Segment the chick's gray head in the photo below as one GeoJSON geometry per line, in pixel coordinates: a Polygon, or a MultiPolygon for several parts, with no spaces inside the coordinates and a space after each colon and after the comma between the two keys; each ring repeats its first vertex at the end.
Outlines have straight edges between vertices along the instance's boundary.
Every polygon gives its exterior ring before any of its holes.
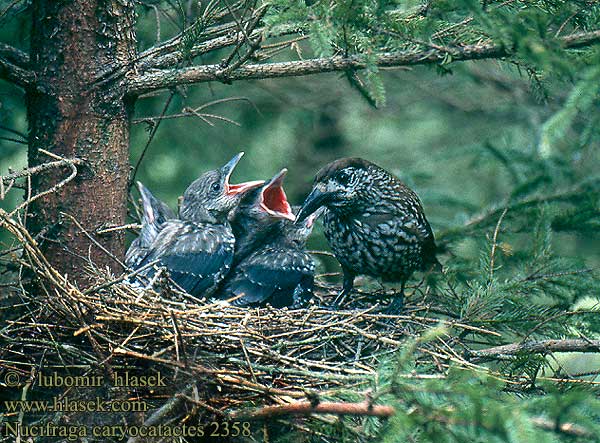
{"type": "Polygon", "coordinates": [[[240,152],[219,169],[207,171],[194,181],[185,191],[181,205],[180,212],[180,219],[194,221],[223,221],[237,205],[245,193],[262,185],[264,180],[252,181],[232,185],[229,181],[232,173],[244,153],[240,152]]]}

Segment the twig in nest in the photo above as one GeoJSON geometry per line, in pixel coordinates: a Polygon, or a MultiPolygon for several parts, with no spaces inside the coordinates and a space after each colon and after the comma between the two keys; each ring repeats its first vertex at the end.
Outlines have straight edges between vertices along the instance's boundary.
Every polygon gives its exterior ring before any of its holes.
{"type": "MultiPolygon", "coordinates": [[[[191,384],[182,390],[182,392],[173,396],[162,406],[153,413],[143,424],[145,426],[153,426],[158,424],[162,422],[169,414],[173,414],[184,400],[187,392],[191,391],[193,385],[191,384]]],[[[140,441],[139,437],[132,437],[127,440],[127,443],[134,443],[140,441]]]]}

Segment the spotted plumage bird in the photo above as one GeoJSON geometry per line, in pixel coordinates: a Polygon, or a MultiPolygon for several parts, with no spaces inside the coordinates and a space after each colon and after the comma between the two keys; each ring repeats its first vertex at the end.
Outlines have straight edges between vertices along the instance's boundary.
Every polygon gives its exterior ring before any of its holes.
{"type": "MultiPolygon", "coordinates": [[[[187,188],[183,197],[178,220],[168,220],[163,226],[138,268],[154,262],[160,267],[167,268],[171,278],[178,286],[194,296],[206,296],[212,293],[228,271],[232,262],[234,251],[234,237],[228,219],[229,214],[246,192],[262,185],[265,181],[254,181],[234,185],[229,183],[230,176],[243,154],[241,152],[221,168],[204,173],[187,188]]],[[[143,274],[151,279],[156,272],[156,267],[150,267],[143,274]]]]}
{"type": "Polygon", "coordinates": [[[137,186],[141,197],[142,207],[141,228],[139,236],[132,242],[126,253],[125,264],[131,268],[137,268],[139,263],[143,260],[156,237],[166,221],[171,219],[175,219],[176,216],[169,206],[154,196],[148,188],[138,181],[137,186]]]}
{"type": "Polygon", "coordinates": [[[260,188],[256,188],[246,193],[232,213],[231,218],[231,225],[236,241],[233,265],[238,263],[255,249],[260,246],[276,227],[277,222],[284,219],[294,221],[295,217],[289,204],[283,186],[284,180],[288,170],[284,168],[276,174],[260,188]]]}
{"type": "Polygon", "coordinates": [[[402,307],[405,283],[415,271],[424,271],[439,263],[436,257],[436,247],[432,230],[426,218],[419,197],[397,178],[379,166],[360,158],[343,158],[328,164],[319,171],[315,179],[312,190],[306,199],[297,220],[302,220],[322,205],[328,208],[324,217],[324,233],[335,256],[342,266],[343,274],[343,288],[338,301],[351,293],[356,275],[366,275],[379,278],[384,282],[401,282],[401,290],[391,307],[397,311],[402,307]]]}
{"type": "Polygon", "coordinates": [[[238,306],[259,306],[267,303],[275,307],[298,307],[302,305],[312,296],[315,265],[313,259],[305,250],[306,242],[313,228],[315,219],[319,216],[319,210],[309,216],[301,223],[296,224],[289,220],[283,220],[277,223],[264,243],[245,258],[233,269],[226,279],[223,293],[226,298],[240,297],[231,302],[238,306]]]}

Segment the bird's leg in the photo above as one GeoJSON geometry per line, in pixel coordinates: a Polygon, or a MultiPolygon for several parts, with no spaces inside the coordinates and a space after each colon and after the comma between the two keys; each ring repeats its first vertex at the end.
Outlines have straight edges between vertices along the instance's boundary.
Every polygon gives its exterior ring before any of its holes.
{"type": "Polygon", "coordinates": [[[343,268],[343,286],[342,290],[339,294],[334,301],[333,306],[339,308],[353,289],[355,276],[347,270],[343,268]]]}
{"type": "Polygon", "coordinates": [[[401,286],[400,293],[396,295],[388,307],[388,312],[392,314],[401,314],[404,304],[404,293],[406,281],[402,281],[401,286]]]}

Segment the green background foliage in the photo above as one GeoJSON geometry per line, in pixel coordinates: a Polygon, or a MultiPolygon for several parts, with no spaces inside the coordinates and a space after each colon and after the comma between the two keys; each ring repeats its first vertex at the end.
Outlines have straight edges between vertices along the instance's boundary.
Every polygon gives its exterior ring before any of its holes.
{"type": "MultiPolygon", "coordinates": [[[[564,51],[558,37],[600,28],[600,5],[588,1],[428,2],[357,0],[319,0],[309,6],[299,1],[273,0],[264,22],[270,27],[302,26],[308,38],[275,54],[274,61],[320,56],[366,54],[371,61],[366,71],[295,78],[237,82],[231,85],[214,83],[178,88],[166,114],[201,106],[202,116],[162,120],[136,176],[175,209],[178,196],[199,173],[222,164],[240,149],[247,152],[233,180],[267,178],[284,166],[290,169],[285,188],[292,203],[301,204],[320,165],[342,156],[362,156],[392,171],[419,194],[442,250],[446,273],[431,278],[439,309],[457,314],[461,321],[499,331],[501,339],[487,339],[484,347],[531,338],[600,337],[598,267],[600,263],[600,51],[594,47],[564,51]],[[437,66],[385,69],[374,66],[377,51],[437,49],[481,42],[490,39],[511,51],[509,59],[452,63],[451,53],[437,66]],[[559,313],[580,311],[567,317],[559,313]]],[[[546,359],[530,356],[489,365],[492,370],[529,380],[518,396],[494,375],[456,369],[443,380],[407,380],[398,374],[433,373],[434,368],[414,367],[415,343],[407,345],[396,359],[382,362],[380,386],[387,393],[380,398],[396,405],[400,413],[385,424],[373,419],[345,419],[345,429],[321,424],[324,434],[335,432],[345,441],[355,441],[355,427],[384,441],[484,441],[566,441],[564,435],[533,425],[530,418],[543,416],[552,423],[575,422],[600,435],[598,388],[577,388],[569,384],[535,383],[535,377],[544,374],[597,372],[600,368],[598,355],[558,354],[546,359]]],[[[135,165],[147,142],[151,125],[146,118],[160,115],[170,91],[138,100],[131,135],[131,161],[135,165]]],[[[0,126],[28,132],[23,92],[0,80],[0,126]]],[[[138,41],[141,50],[156,43],[155,7],[169,11],[170,2],[149,2],[139,7],[138,41]]],[[[0,40],[27,50],[27,16],[22,14],[1,19],[0,40]]],[[[26,165],[26,145],[0,138],[0,174],[26,165]]],[[[162,40],[177,33],[177,21],[159,14],[162,40]]],[[[9,208],[22,199],[19,192],[11,192],[0,205],[9,208]]],[[[327,249],[320,231],[311,238],[311,248],[327,249]]],[[[202,58],[201,63],[217,63],[229,53],[224,51],[202,58]]],[[[321,258],[320,271],[338,271],[336,262],[321,258]]],[[[188,39],[202,39],[202,26],[188,39]]],[[[301,441],[293,432],[280,440],[301,441]]],[[[20,137],[0,128],[0,137],[20,137]]]]}

